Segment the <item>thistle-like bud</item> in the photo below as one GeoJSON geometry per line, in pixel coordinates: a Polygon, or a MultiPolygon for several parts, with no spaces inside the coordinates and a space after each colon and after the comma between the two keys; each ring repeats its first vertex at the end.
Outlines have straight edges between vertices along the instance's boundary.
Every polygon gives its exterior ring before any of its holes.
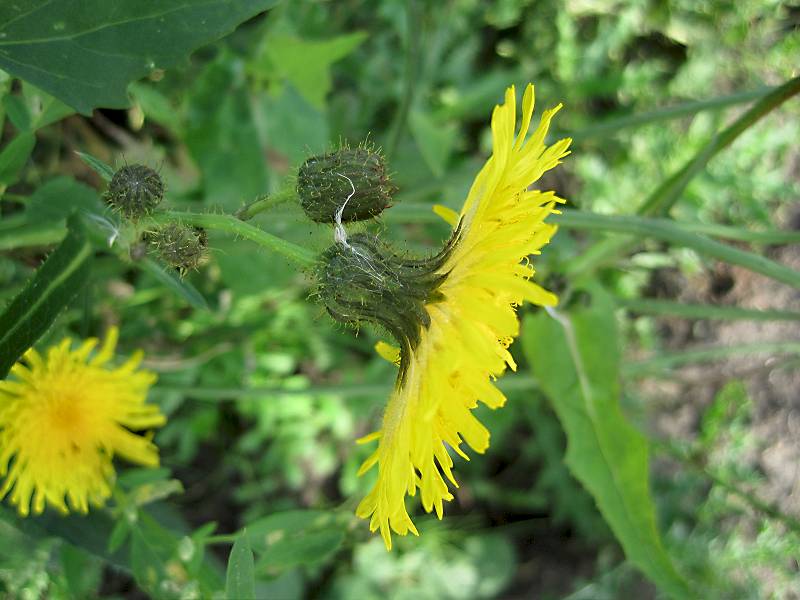
{"type": "Polygon", "coordinates": [[[164,191],[164,184],[159,174],[149,167],[142,165],[127,165],[116,171],[104,196],[110,206],[127,218],[134,219],[148,215],[154,210],[163,199],[164,191]]]}
{"type": "Polygon", "coordinates": [[[405,361],[419,341],[422,327],[429,327],[430,317],[424,305],[443,299],[438,289],[448,275],[443,269],[457,238],[457,231],[444,249],[434,256],[423,259],[412,259],[398,255],[376,237],[363,234],[352,235],[346,243],[336,243],[322,254],[316,272],[319,299],[334,319],[349,326],[358,327],[365,322],[381,326],[396,339],[401,348],[401,370],[405,365],[405,361]]]}
{"type": "Polygon", "coordinates": [[[208,239],[205,230],[176,223],[170,223],[148,234],[147,238],[150,248],[156,252],[163,261],[177,269],[182,276],[192,269],[196,269],[207,260],[208,239]]]}
{"type": "Polygon", "coordinates": [[[335,223],[338,210],[341,210],[341,222],[361,221],[375,217],[391,205],[393,195],[397,188],[390,181],[383,156],[376,149],[365,146],[354,148],[344,147],[336,151],[308,158],[300,168],[298,176],[297,192],[302,207],[309,218],[319,223],[335,223]]]}

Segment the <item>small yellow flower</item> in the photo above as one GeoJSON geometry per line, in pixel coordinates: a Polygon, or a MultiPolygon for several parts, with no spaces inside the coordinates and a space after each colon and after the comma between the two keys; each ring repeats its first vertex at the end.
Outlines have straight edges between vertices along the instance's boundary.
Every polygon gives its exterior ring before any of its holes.
{"type": "Polygon", "coordinates": [[[516,368],[508,347],[520,331],[516,308],[525,301],[544,306],[556,305],[557,297],[530,281],[535,272],[527,259],[547,244],[557,228],[543,221],[562,200],[552,193],[527,189],[546,171],[558,165],[572,142],[567,138],[547,147],[544,142],[550,121],[561,105],[545,112],[532,136],[525,141],[534,108],[534,88],[529,84],[524,93],[520,130],[515,138],[516,112],[514,87],[507,89],[504,104],[495,108],[492,116],[493,154],[478,175],[459,214],[442,206],[435,209],[456,229],[437,271],[442,280],[424,303],[425,318],[413,345],[404,344],[402,354],[382,343],[377,351],[402,367],[385,411],[381,430],[360,439],[360,444],[379,439],[378,449],[362,464],[360,475],[378,465],[378,477],[373,488],[356,509],[358,517],[370,519],[371,532],[379,529],[387,548],[391,550],[391,534],[418,533],[406,510],[405,497],[420,491],[422,507],[442,518],[443,502],[454,499],[445,480],[457,488],[449,448],[467,460],[461,446],[463,441],[480,454],[489,447],[489,432],[472,414],[479,400],[491,408],[502,407],[507,398],[491,383],[509,367],[516,368]]]}
{"type": "Polygon", "coordinates": [[[7,477],[0,491],[0,500],[11,491],[10,501],[17,506],[20,515],[27,516],[32,508],[35,514],[42,513],[46,503],[64,513],[72,511],[88,512],[89,503],[99,507],[110,496],[114,478],[113,457],[117,454],[132,462],[151,467],[159,465],[158,450],[149,439],[133,432],[161,426],[166,422],[157,406],[145,404],[147,390],[156,378],[151,372],[137,369],[142,357],[139,351],[118,368],[110,366],[118,336],[117,328],[111,328],[99,352],[89,357],[99,340],[90,338],[73,351],[69,338],[49,348],[45,358],[31,348],[11,370],[11,378],[0,382],[0,476],[7,477]]]}

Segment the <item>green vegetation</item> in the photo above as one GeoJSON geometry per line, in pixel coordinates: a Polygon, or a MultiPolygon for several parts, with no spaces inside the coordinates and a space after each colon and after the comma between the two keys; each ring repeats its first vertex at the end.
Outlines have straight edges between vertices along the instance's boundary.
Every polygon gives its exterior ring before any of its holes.
{"type": "MultiPolygon", "coordinates": [[[[118,458],[112,498],[82,514],[19,517],[7,498],[0,503],[0,597],[17,598],[546,598],[792,598],[800,594],[800,509],[796,489],[800,289],[800,149],[800,14],[796,5],[779,1],[706,2],[505,0],[291,2],[195,0],[35,0],[0,7],[0,376],[28,349],[120,330],[119,353],[144,350],[143,367],[159,375],[148,396],[168,419],[153,435],[162,461],[158,468],[135,467],[118,458]],[[348,232],[373,232],[421,257],[436,253],[451,233],[432,205],[458,210],[491,149],[490,114],[510,84],[520,93],[529,81],[536,85],[537,113],[563,102],[547,142],[572,137],[571,156],[534,186],[566,198],[554,240],[533,258],[537,282],[561,298],[556,309],[522,306],[520,340],[509,348],[519,367],[496,382],[509,401],[501,410],[475,409],[492,436],[490,449],[454,466],[460,486],[441,521],[406,502],[421,536],[395,536],[391,553],[354,511],[375,477],[356,474],[371,450],[354,441],[378,428],[397,370],[373,350],[385,331],[345,328],[327,314],[312,280],[318,258],[334,241],[333,226],[308,220],[294,191],[305,159],[349,145],[355,162],[381,148],[376,205],[393,204],[377,220],[347,224],[348,232]],[[142,163],[164,179],[163,200],[134,215],[110,207],[106,193],[117,169],[142,163]]],[[[0,457],[5,396],[0,388],[0,457]]]]}

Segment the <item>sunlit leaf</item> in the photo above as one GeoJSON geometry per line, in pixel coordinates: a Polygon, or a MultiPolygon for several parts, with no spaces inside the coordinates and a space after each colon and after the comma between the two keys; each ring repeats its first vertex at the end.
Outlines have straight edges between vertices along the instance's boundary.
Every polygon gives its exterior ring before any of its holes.
{"type": "Polygon", "coordinates": [[[683,599],[689,596],[688,586],[676,571],[662,545],[656,522],[655,510],[649,488],[648,445],[642,434],[629,424],[621,410],[619,380],[620,357],[612,300],[598,287],[593,287],[586,301],[591,304],[560,313],[560,322],[543,311],[526,319],[524,324],[523,345],[534,372],[564,428],[568,442],[565,461],[573,475],[588,489],[623,548],[628,559],[670,596],[683,599]]]}
{"type": "Polygon", "coordinates": [[[226,599],[231,600],[244,600],[255,598],[255,581],[253,552],[250,547],[246,530],[239,535],[234,543],[228,562],[226,581],[226,599]]]}
{"type": "Polygon", "coordinates": [[[31,82],[86,115],[95,107],[123,108],[130,104],[125,90],[129,82],[143,77],[154,70],[172,66],[195,49],[230,32],[240,23],[273,5],[275,0],[139,0],[135,3],[124,0],[64,0],[54,3],[49,0],[30,0],[26,2],[7,2],[0,5],[0,66],[11,74],[31,82]]]}

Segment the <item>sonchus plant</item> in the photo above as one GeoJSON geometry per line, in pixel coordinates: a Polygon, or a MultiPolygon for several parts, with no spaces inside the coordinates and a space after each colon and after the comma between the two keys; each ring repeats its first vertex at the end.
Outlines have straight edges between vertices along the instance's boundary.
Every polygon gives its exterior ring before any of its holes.
{"type": "MultiPolygon", "coordinates": [[[[370,520],[370,530],[380,530],[387,549],[391,549],[391,532],[419,534],[408,513],[405,498],[419,494],[423,509],[443,517],[443,502],[454,499],[448,484],[457,487],[450,450],[466,459],[464,443],[480,454],[489,447],[490,433],[472,414],[480,401],[492,409],[502,407],[507,399],[492,382],[509,368],[517,367],[507,348],[520,332],[516,309],[526,301],[541,306],[555,306],[558,298],[532,281],[534,270],[528,259],[549,242],[557,227],[544,221],[563,200],[553,193],[528,189],[546,171],[556,166],[567,155],[571,139],[563,139],[548,147],[544,142],[551,119],[561,106],[545,111],[537,128],[527,138],[534,109],[534,88],[530,84],[524,92],[520,129],[515,136],[516,112],[514,87],[507,89],[504,104],[496,107],[492,116],[493,153],[477,176],[459,214],[442,206],[435,209],[454,229],[443,250],[426,259],[403,258],[377,239],[361,233],[348,238],[342,227],[348,204],[355,198],[372,200],[359,207],[364,215],[380,208],[382,195],[356,185],[371,181],[368,168],[353,168],[346,175],[332,168],[320,173],[317,185],[335,191],[339,200],[336,243],[323,253],[317,268],[318,296],[334,319],[349,325],[371,323],[386,329],[400,347],[380,343],[377,350],[400,368],[379,430],[361,439],[359,443],[377,442],[377,448],[362,465],[359,475],[377,467],[377,481],[356,510],[358,516],[370,520]]],[[[322,200],[330,213],[330,197],[322,200]]]]}

